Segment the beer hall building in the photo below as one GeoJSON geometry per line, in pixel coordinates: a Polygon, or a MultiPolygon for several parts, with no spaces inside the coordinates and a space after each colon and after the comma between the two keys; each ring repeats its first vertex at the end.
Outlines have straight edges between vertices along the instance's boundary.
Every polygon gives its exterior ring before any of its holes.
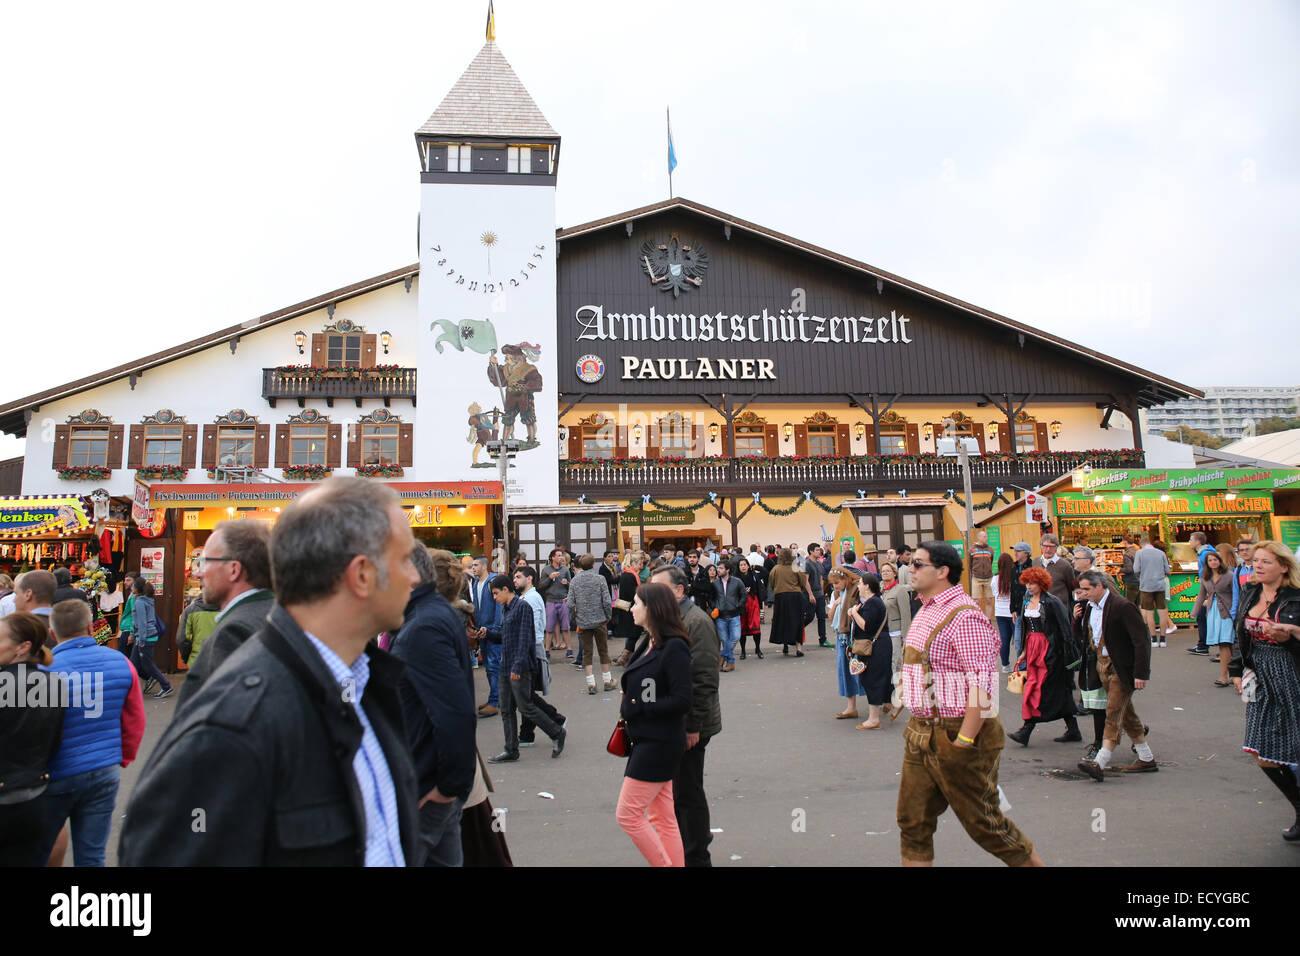
{"type": "Polygon", "coordinates": [[[421,540],[462,553],[482,553],[501,541],[502,488],[487,444],[504,437],[519,441],[507,482],[511,550],[541,561],[556,543],[581,551],[664,543],[766,544],[830,540],[846,523],[867,547],[958,536],[965,519],[957,462],[934,455],[944,428],[977,439],[983,455],[972,462],[975,505],[985,510],[1083,465],[1139,468],[1143,461],[1138,409],[1200,394],[1197,390],[731,214],[678,198],[557,231],[554,212],[562,141],[491,38],[416,135],[411,184],[420,188],[420,261],[229,327],[85,378],[0,404],[0,430],[26,438],[21,494],[111,498],[135,512],[121,562],[128,571],[162,546],[169,575],[160,609],[176,617],[190,582],[188,561],[218,519],[240,517],[271,521],[299,491],[333,473],[395,483],[421,540]]]}

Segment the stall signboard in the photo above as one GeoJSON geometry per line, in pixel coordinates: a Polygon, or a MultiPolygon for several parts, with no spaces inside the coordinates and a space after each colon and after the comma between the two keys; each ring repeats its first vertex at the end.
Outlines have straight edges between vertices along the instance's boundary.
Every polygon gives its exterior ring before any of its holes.
{"type": "Polygon", "coordinates": [[[1200,582],[1197,574],[1173,572],[1170,577],[1170,595],[1166,605],[1172,621],[1181,624],[1193,623],[1195,619],[1194,608],[1199,590],[1200,582]]]}
{"type": "Polygon", "coordinates": [[[1025,521],[1030,524],[1039,524],[1050,520],[1049,501],[1048,496],[1035,492],[1029,492],[1025,498],[1026,514],[1025,521]]]}
{"type": "Polygon", "coordinates": [[[484,526],[487,520],[485,505],[451,505],[433,504],[425,506],[419,505],[405,509],[412,527],[484,526]]]}
{"type": "Polygon", "coordinates": [[[996,572],[997,561],[1002,552],[1000,537],[1001,533],[1001,528],[997,526],[993,526],[986,529],[988,540],[988,545],[994,556],[994,569],[996,572]]]}
{"type": "Polygon", "coordinates": [[[140,576],[153,585],[156,597],[163,597],[166,567],[165,556],[165,547],[144,547],[140,552],[140,576]]]}
{"type": "Polygon", "coordinates": [[[1088,493],[1124,490],[1132,492],[1145,491],[1168,491],[1206,489],[1231,491],[1272,490],[1288,488],[1300,488],[1300,469],[1256,469],[1099,469],[1089,472],[1075,471],[1073,485],[1088,493]]]}
{"type": "Polygon", "coordinates": [[[77,496],[14,496],[0,498],[0,537],[15,537],[45,534],[75,533],[89,527],[90,523],[81,498],[77,496]]]}
{"type": "Polygon", "coordinates": [[[1293,553],[1300,552],[1300,517],[1274,517],[1276,539],[1291,549],[1293,553]]]}
{"type": "Polygon", "coordinates": [[[1224,491],[1203,495],[1188,492],[1134,492],[1122,494],[1101,494],[1070,492],[1059,492],[1054,495],[1056,513],[1061,519],[1165,514],[1223,516],[1238,514],[1266,514],[1272,512],[1273,502],[1270,494],[1263,492],[1237,494],[1229,499],[1224,491]]]}
{"type": "Polygon", "coordinates": [[[695,524],[695,511],[688,509],[681,509],[660,511],[651,509],[645,512],[643,520],[640,508],[632,507],[623,512],[622,519],[625,523],[636,524],[643,524],[647,526],[685,526],[689,528],[695,524]]]}
{"type": "Polygon", "coordinates": [[[134,486],[134,493],[131,512],[132,519],[143,537],[148,538],[158,537],[165,531],[166,523],[166,508],[152,509],[149,502],[149,485],[137,479],[134,486]]]}
{"type": "MultiPolygon", "coordinates": [[[[251,508],[285,506],[312,488],[318,487],[319,483],[305,483],[226,484],[173,484],[155,483],[149,486],[149,506],[156,509],[251,508]]],[[[500,504],[502,500],[501,482],[485,481],[481,482],[449,482],[439,483],[383,482],[396,492],[403,505],[446,506],[500,504]]]]}

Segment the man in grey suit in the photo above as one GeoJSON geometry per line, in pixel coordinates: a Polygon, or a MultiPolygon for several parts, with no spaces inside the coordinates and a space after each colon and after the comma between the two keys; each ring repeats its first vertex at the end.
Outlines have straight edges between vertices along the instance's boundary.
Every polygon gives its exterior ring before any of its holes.
{"type": "Polygon", "coordinates": [[[221,608],[216,618],[216,627],[200,646],[197,659],[188,671],[180,689],[177,705],[178,710],[198,691],[203,681],[214,673],[221,664],[264,624],[273,604],[271,585],[269,545],[270,531],[264,522],[251,520],[232,520],[219,523],[205,544],[203,554],[197,561],[196,575],[202,583],[203,601],[221,608]]]}

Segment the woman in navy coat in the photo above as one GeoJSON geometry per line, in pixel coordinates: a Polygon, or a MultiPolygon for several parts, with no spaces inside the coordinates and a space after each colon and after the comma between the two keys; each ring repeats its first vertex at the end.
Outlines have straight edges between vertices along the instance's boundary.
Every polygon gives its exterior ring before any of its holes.
{"type": "Polygon", "coordinates": [[[649,582],[639,587],[631,612],[636,624],[645,630],[649,638],[642,653],[631,661],[621,677],[623,692],[621,711],[632,746],[616,814],[620,825],[652,866],[684,866],[684,848],[676,820],[672,783],[686,749],[684,718],[691,706],[693,694],[689,638],[672,590],[662,584],[649,582]]]}

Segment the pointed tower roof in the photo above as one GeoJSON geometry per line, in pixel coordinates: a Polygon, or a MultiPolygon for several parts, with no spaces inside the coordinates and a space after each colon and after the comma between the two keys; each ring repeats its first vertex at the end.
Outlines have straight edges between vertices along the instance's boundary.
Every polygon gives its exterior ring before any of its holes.
{"type": "Polygon", "coordinates": [[[489,40],[427,121],[417,132],[417,136],[529,136],[557,138],[559,134],[552,128],[495,43],[489,40]]]}

